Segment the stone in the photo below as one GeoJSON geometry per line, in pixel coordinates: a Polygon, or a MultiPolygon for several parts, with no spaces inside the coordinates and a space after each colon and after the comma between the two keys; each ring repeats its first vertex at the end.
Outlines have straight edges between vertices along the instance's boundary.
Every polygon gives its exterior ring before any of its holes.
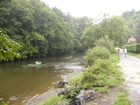
{"type": "Polygon", "coordinates": [[[67,83],[69,82],[59,81],[58,86],[60,88],[64,88],[65,84],[69,84],[67,83]]]}

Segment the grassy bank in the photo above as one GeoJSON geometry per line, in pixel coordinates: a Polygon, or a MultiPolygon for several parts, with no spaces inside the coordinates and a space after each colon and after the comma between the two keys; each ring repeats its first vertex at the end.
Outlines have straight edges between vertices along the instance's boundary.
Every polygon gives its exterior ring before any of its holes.
{"type": "Polygon", "coordinates": [[[140,54],[138,53],[133,53],[129,52],[128,54],[135,57],[140,58],[140,54]]]}

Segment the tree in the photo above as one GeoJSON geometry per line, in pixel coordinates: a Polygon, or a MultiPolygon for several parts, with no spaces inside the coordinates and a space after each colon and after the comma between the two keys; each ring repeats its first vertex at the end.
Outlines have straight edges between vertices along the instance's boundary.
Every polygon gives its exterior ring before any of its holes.
{"type": "Polygon", "coordinates": [[[114,44],[114,42],[108,38],[107,34],[106,36],[101,38],[95,42],[95,45],[98,46],[103,46],[107,48],[111,53],[114,53],[115,51],[114,47],[115,49],[114,44]]]}
{"type": "Polygon", "coordinates": [[[137,37],[140,38],[140,11],[135,11],[133,8],[131,11],[127,11],[122,14],[122,15],[126,22],[129,29],[127,29],[127,37],[126,38],[128,39],[133,36],[133,37],[137,37]]]}
{"type": "Polygon", "coordinates": [[[22,46],[18,43],[13,40],[8,36],[1,30],[0,31],[0,46],[1,44],[0,49],[0,62],[3,61],[15,60],[13,59],[16,58],[20,58],[20,55],[18,51],[20,50],[22,46]]]}
{"type": "Polygon", "coordinates": [[[125,26],[123,18],[118,16],[114,16],[110,18],[106,18],[102,20],[104,21],[101,21],[101,22],[90,27],[85,30],[83,36],[81,37],[85,44],[85,46],[89,47],[90,48],[94,47],[95,45],[95,41],[101,38],[102,36],[104,39],[107,34],[109,36],[107,37],[111,40],[113,40],[114,45],[117,46],[121,46],[125,41],[126,34],[125,31],[125,26]]]}
{"type": "Polygon", "coordinates": [[[51,55],[57,55],[68,52],[70,48],[72,40],[72,35],[69,29],[68,25],[61,16],[58,15],[47,6],[43,3],[38,0],[10,0],[6,0],[1,2],[0,3],[0,27],[4,30],[5,30],[8,35],[9,36],[17,42],[21,44],[23,47],[23,51],[22,49],[21,54],[22,58],[32,57],[35,56],[41,55],[43,56],[48,54],[51,55]]]}

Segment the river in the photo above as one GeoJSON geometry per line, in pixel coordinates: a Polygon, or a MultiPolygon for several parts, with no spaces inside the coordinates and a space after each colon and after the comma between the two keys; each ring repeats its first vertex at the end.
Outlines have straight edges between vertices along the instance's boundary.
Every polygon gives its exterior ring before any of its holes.
{"type": "Polygon", "coordinates": [[[66,75],[75,71],[80,71],[83,69],[84,65],[83,54],[72,54],[74,55],[69,55],[57,56],[53,57],[39,58],[24,60],[16,62],[1,63],[0,66],[0,94],[5,100],[9,102],[9,105],[22,105],[27,102],[34,97],[45,93],[53,88],[53,89],[57,88],[57,85],[58,81],[63,80],[64,80],[64,76],[67,77],[66,75]],[[40,65],[35,65],[35,61],[36,61],[39,60],[43,63],[40,65]]]}

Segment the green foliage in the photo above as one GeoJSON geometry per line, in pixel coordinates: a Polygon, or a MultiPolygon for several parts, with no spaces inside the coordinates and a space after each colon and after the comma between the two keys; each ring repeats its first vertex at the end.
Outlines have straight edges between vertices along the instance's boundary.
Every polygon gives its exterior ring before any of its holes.
{"type": "MultiPolygon", "coordinates": [[[[63,100],[63,97],[61,95],[60,97],[56,95],[54,95],[52,96],[44,102],[39,104],[42,105],[54,105],[59,101],[63,100]]],[[[60,105],[61,105],[61,104],[60,103],[60,105]]]]}
{"type": "Polygon", "coordinates": [[[51,9],[44,3],[38,0],[4,0],[0,2],[0,27],[4,30],[5,30],[8,35],[17,42],[21,45],[23,46],[23,50],[21,52],[21,58],[25,58],[29,57],[51,55],[58,55],[70,52],[71,51],[79,52],[84,50],[83,43],[80,38],[82,35],[85,28],[91,24],[91,19],[90,19],[86,17],[76,18],[71,16],[71,15],[63,13],[62,11],[56,8],[51,9]]]}
{"type": "Polygon", "coordinates": [[[96,87],[92,90],[97,91],[104,93],[108,93],[109,92],[107,88],[103,87],[96,87]]]}
{"type": "Polygon", "coordinates": [[[89,27],[85,29],[83,35],[82,34],[81,39],[82,41],[84,46],[88,48],[92,48],[94,45],[95,40],[97,39],[95,35],[94,34],[94,27],[89,27]]]}
{"type": "Polygon", "coordinates": [[[131,103],[128,99],[126,94],[121,94],[119,93],[117,97],[118,99],[111,105],[131,105],[131,103]]]}
{"type": "Polygon", "coordinates": [[[95,60],[100,58],[101,59],[109,59],[110,55],[110,53],[108,49],[103,46],[97,46],[92,49],[89,49],[86,53],[86,55],[84,57],[86,61],[86,62],[88,65],[92,65],[95,60]]]}
{"type": "MultiPolygon", "coordinates": [[[[82,45],[80,41],[79,41],[81,33],[78,37],[73,37],[73,34],[75,29],[70,29],[68,22],[75,19],[71,18],[69,19],[71,20],[67,20],[65,19],[69,16],[63,14],[63,18],[60,14],[59,16],[59,11],[54,11],[47,6],[43,3],[37,0],[23,0],[25,1],[19,0],[10,0],[0,1],[0,27],[7,32],[8,35],[17,42],[21,44],[23,47],[23,51],[22,49],[21,54],[22,58],[30,57],[38,55],[43,56],[47,54],[52,55],[57,55],[65,53],[74,48],[72,48],[73,43],[78,43],[77,48],[80,46],[82,47],[82,45]],[[76,40],[75,42],[72,40],[76,40]]],[[[76,20],[80,22],[78,24],[81,24],[81,27],[78,33],[78,34],[83,32],[82,31],[86,25],[84,26],[86,20],[83,24],[83,20],[79,21],[79,19],[76,20]]],[[[76,27],[76,29],[80,27],[77,25],[76,27]]],[[[73,22],[74,25],[76,21],[73,22]]]]}
{"type": "Polygon", "coordinates": [[[69,84],[74,87],[72,91],[69,94],[69,96],[73,97],[77,95],[80,90],[78,89],[87,89],[93,87],[93,88],[95,91],[99,91],[105,93],[109,92],[107,91],[108,87],[111,87],[118,86],[123,80],[121,76],[121,72],[117,69],[115,65],[118,63],[118,60],[116,56],[114,58],[114,54],[113,56],[112,54],[110,59],[99,59],[95,60],[94,64],[90,67],[84,69],[83,73],[77,76],[75,76],[70,80],[69,84]]]}
{"type": "Polygon", "coordinates": [[[83,43],[80,38],[81,38],[82,35],[84,30],[85,30],[85,28],[91,25],[91,21],[93,20],[86,17],[83,17],[77,18],[70,16],[72,15],[66,14],[65,14],[60,10],[56,8],[53,8],[54,12],[58,15],[62,17],[63,17],[64,21],[69,24],[66,26],[69,28],[71,35],[72,33],[72,37],[71,50],[72,50],[76,52],[79,52],[84,50],[85,48],[83,45],[83,43]]]}
{"type": "Polygon", "coordinates": [[[140,54],[139,53],[135,53],[129,52],[128,54],[132,56],[134,56],[138,58],[140,58],[140,54]]]}
{"type": "Polygon", "coordinates": [[[110,60],[107,60],[100,59],[96,60],[92,66],[85,69],[83,75],[83,79],[82,83],[88,87],[103,87],[110,86],[108,87],[116,86],[120,84],[122,80],[120,71],[115,68],[114,64],[111,63],[110,60]]]}
{"type": "Polygon", "coordinates": [[[110,59],[109,59],[111,63],[115,65],[115,67],[117,63],[118,64],[119,63],[118,56],[115,55],[117,54],[111,54],[110,59]]]}
{"type": "Polygon", "coordinates": [[[70,93],[66,95],[69,96],[70,99],[73,99],[77,96],[81,89],[81,87],[74,87],[70,92],[70,93]]]}
{"type": "Polygon", "coordinates": [[[122,15],[128,24],[127,25],[129,26],[129,30],[127,34],[128,34],[127,37],[128,38],[132,37],[132,34],[135,38],[136,37],[140,38],[140,27],[139,29],[140,25],[140,11],[135,11],[133,8],[131,11],[127,11],[122,14],[124,15],[122,15]]]}
{"type": "Polygon", "coordinates": [[[114,53],[115,51],[114,47],[115,49],[114,44],[114,42],[108,38],[107,34],[106,36],[101,38],[95,42],[95,45],[98,46],[103,46],[107,48],[111,53],[114,53]]]}
{"type": "Polygon", "coordinates": [[[136,43],[137,44],[133,44],[125,45],[125,46],[129,52],[131,52],[140,53],[140,44],[136,43]]]}
{"type": "Polygon", "coordinates": [[[76,87],[77,86],[81,86],[82,85],[82,81],[83,75],[82,73],[76,76],[73,76],[69,81],[69,85],[72,86],[76,87]]]}
{"type": "Polygon", "coordinates": [[[0,49],[0,61],[3,61],[14,60],[14,58],[20,58],[20,54],[19,54],[18,50],[20,50],[22,46],[18,43],[13,40],[8,36],[1,30],[0,31],[0,46],[1,44],[0,49]]]}
{"type": "Polygon", "coordinates": [[[0,104],[1,105],[9,105],[3,102],[1,103],[0,104]]]}
{"type": "Polygon", "coordinates": [[[116,16],[114,16],[110,18],[106,18],[104,19],[99,23],[87,28],[84,32],[83,37],[82,35],[82,40],[85,42],[83,42],[85,46],[89,47],[87,48],[92,48],[94,45],[96,40],[100,39],[102,37],[106,37],[104,36],[108,35],[108,38],[113,41],[115,47],[116,46],[121,46],[125,41],[126,34],[125,32],[125,28],[126,28],[124,23],[125,23],[124,19],[122,17],[116,16]]]}

